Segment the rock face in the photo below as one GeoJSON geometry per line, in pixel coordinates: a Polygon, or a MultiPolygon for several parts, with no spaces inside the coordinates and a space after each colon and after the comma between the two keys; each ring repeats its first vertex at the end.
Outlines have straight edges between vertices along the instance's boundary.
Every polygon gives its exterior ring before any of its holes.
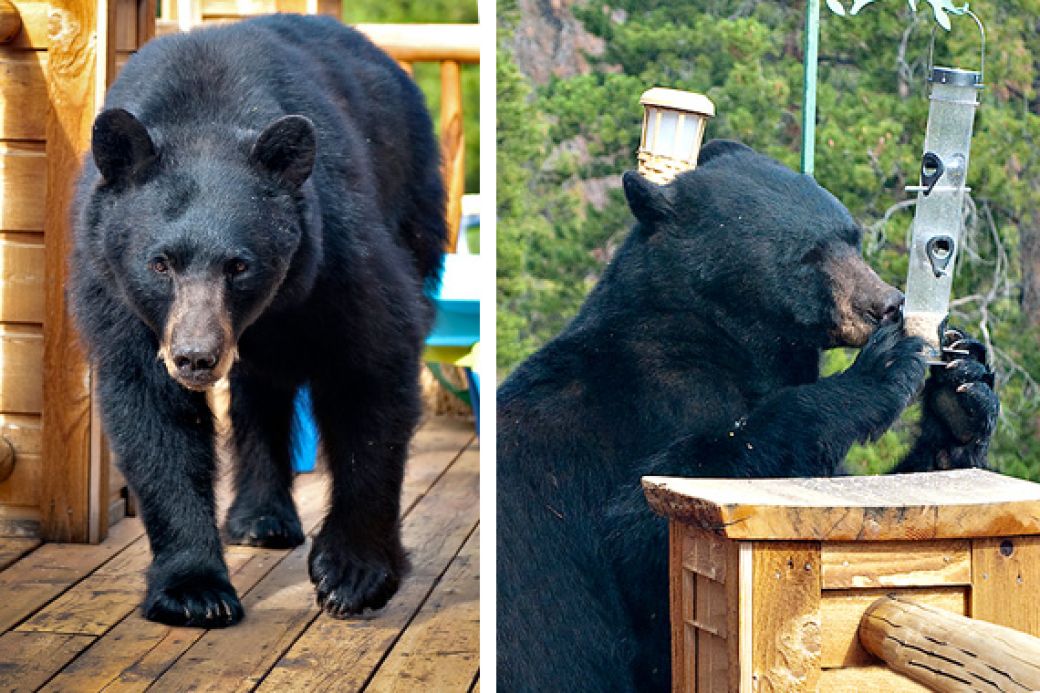
{"type": "Polygon", "coordinates": [[[520,71],[535,84],[545,84],[551,76],[567,77],[591,71],[586,54],[600,55],[604,48],[603,40],[588,33],[579,20],[575,18],[571,9],[583,0],[518,0],[520,17],[513,40],[514,57],[520,71]]]}

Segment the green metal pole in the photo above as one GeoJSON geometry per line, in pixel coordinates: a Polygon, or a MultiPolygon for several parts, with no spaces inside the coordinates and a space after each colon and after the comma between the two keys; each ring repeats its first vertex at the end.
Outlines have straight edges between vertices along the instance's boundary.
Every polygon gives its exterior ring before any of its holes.
{"type": "Polygon", "coordinates": [[[806,7],[803,95],[801,171],[810,176],[814,175],[817,75],[818,46],[819,40],[820,0],[807,0],[806,7]]]}

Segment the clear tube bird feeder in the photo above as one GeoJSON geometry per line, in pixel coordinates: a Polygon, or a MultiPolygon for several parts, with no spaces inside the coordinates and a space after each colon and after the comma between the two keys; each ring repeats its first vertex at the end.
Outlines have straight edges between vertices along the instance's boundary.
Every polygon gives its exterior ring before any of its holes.
{"type": "Polygon", "coordinates": [[[712,101],[702,94],[664,88],[653,88],[641,94],[640,103],[645,107],[641,139],[638,154],[638,172],[647,179],[661,185],[668,183],[680,173],[696,168],[697,160],[708,118],[715,116],[715,107],[712,101]]]}
{"type": "Polygon", "coordinates": [[[982,35],[982,57],[979,71],[934,66],[930,72],[930,104],[919,185],[906,187],[908,191],[918,193],[913,224],[904,311],[906,333],[926,339],[928,360],[938,363],[941,341],[940,330],[948,314],[954,267],[963,240],[964,224],[964,198],[969,189],[966,184],[974,117],[978,104],[978,93],[983,87],[985,36],[981,23],[974,14],[967,12],[976,22],[982,35]]]}

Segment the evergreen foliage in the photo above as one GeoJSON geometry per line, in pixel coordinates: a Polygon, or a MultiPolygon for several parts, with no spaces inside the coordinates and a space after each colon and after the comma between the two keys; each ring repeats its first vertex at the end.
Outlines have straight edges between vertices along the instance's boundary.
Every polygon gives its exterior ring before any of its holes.
{"type": "MultiPolygon", "coordinates": [[[[736,138],[796,169],[800,150],[804,4],[740,0],[612,0],[576,6],[575,13],[587,31],[606,40],[591,72],[533,88],[518,71],[508,48],[518,11],[508,1],[500,10],[500,48],[498,60],[498,364],[502,375],[562,328],[574,313],[632,222],[618,187],[622,170],[634,168],[642,115],[638,95],[653,85],[703,92],[715,102],[719,115],[708,124],[708,137],[736,138]],[[605,201],[587,191],[605,185],[611,190],[605,201]]],[[[987,26],[986,85],[976,119],[969,176],[973,199],[967,216],[968,248],[958,261],[951,322],[992,343],[1003,411],[990,456],[995,468],[1015,475],[1040,479],[1040,332],[1022,309],[1023,278],[1021,250],[1040,235],[1040,96],[1040,55],[1032,51],[1040,25],[1040,0],[979,0],[971,5],[987,26]]],[[[888,283],[905,285],[908,233],[914,210],[904,186],[917,182],[928,108],[926,82],[930,40],[934,32],[934,63],[976,69],[979,63],[979,34],[970,18],[952,17],[952,32],[935,29],[932,8],[925,3],[914,16],[905,3],[877,1],[850,18],[821,13],[816,178],[842,201],[866,229],[864,255],[888,283]]],[[[881,472],[905,450],[915,412],[912,408],[897,427],[874,445],[857,448],[850,458],[855,468],[881,472]]],[[[855,354],[832,350],[821,365],[826,373],[845,368],[855,354]]]]}

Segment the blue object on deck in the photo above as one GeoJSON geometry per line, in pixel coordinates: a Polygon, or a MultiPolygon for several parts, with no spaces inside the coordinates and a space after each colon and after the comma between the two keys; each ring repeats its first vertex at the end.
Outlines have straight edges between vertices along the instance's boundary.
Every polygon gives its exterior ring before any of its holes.
{"type": "Polygon", "coordinates": [[[299,472],[311,472],[315,470],[319,439],[318,430],[313,417],[309,387],[303,385],[297,392],[294,404],[294,412],[290,435],[291,445],[291,458],[294,471],[299,472]]]}
{"type": "Polygon", "coordinates": [[[480,255],[446,254],[440,284],[430,295],[435,304],[436,314],[434,324],[426,343],[430,346],[449,346],[470,347],[480,340],[479,325],[480,300],[479,281],[480,255]]]}

